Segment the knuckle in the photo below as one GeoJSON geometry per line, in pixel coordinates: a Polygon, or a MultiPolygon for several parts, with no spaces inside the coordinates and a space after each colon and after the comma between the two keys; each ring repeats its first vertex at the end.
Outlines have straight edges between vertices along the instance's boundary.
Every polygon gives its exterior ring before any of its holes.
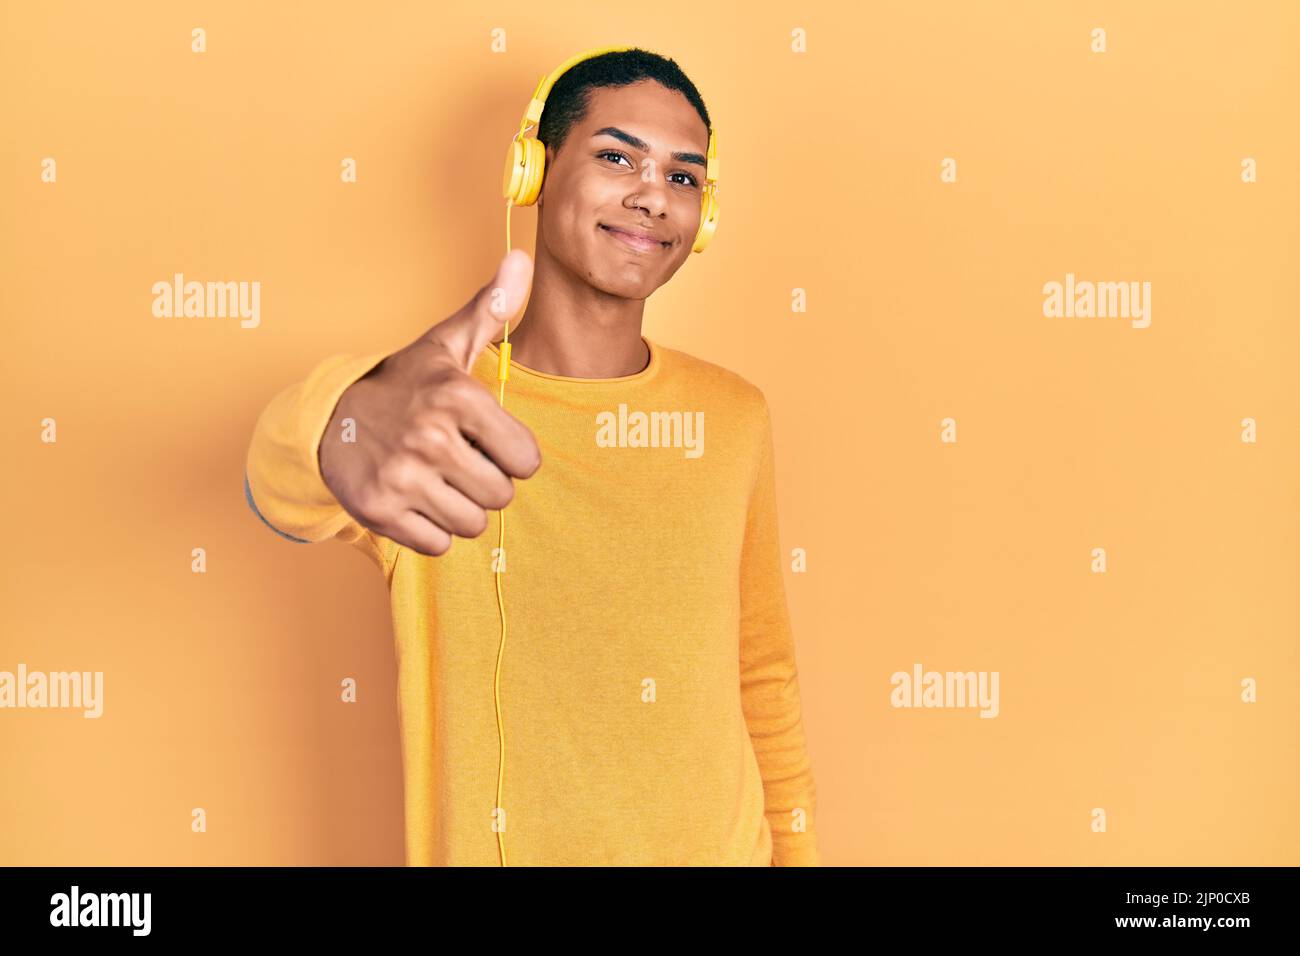
{"type": "Polygon", "coordinates": [[[441,419],[434,419],[425,424],[419,434],[420,445],[427,453],[437,457],[442,457],[447,452],[451,445],[451,435],[447,423],[441,419]]]}
{"type": "Polygon", "coordinates": [[[465,374],[458,369],[445,369],[438,375],[433,383],[432,395],[435,403],[441,406],[457,406],[468,400],[470,390],[474,384],[465,374]]]}
{"type": "Polygon", "coordinates": [[[414,478],[414,463],[406,455],[393,455],[379,465],[376,474],[377,481],[380,488],[387,490],[404,490],[412,485],[414,478]]]}
{"type": "Polygon", "coordinates": [[[366,494],[359,497],[353,508],[354,516],[365,526],[383,532],[382,528],[387,524],[388,516],[387,509],[383,507],[384,499],[380,496],[372,494],[366,494]]]}
{"type": "Polygon", "coordinates": [[[425,416],[413,427],[407,433],[404,444],[407,449],[423,458],[441,461],[445,459],[454,444],[454,434],[457,430],[454,421],[446,414],[432,413],[425,416]]]}
{"type": "Polygon", "coordinates": [[[417,399],[421,408],[436,408],[443,404],[443,395],[449,383],[459,374],[459,370],[440,364],[430,369],[425,369],[424,376],[420,383],[417,399]]]}

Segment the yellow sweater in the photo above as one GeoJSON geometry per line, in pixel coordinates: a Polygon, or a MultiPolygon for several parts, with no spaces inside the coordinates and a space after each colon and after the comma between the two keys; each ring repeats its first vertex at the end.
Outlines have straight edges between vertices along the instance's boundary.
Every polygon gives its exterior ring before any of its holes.
{"type": "MultiPolygon", "coordinates": [[[[502,801],[507,865],[819,865],[813,775],[806,750],[778,536],[771,420],[763,392],[727,369],[649,341],[651,363],[637,374],[607,380],[548,375],[512,362],[504,406],[532,430],[542,451],[542,465],[530,479],[518,480],[506,513],[506,567],[502,580],[508,634],[499,685],[506,754],[502,801]]],[[[273,399],[260,417],[248,452],[245,491],[249,505],[278,533],[304,543],[337,537],[365,551],[389,583],[398,665],[408,865],[500,865],[494,821],[499,750],[493,687],[501,628],[492,563],[499,533],[496,511],[478,539],[457,538],[444,556],[423,556],[359,525],[335,500],[320,476],[318,444],[342,392],[385,356],[331,357],[273,399]]],[[[497,350],[492,344],[480,355],[472,373],[496,395],[497,350]]]]}

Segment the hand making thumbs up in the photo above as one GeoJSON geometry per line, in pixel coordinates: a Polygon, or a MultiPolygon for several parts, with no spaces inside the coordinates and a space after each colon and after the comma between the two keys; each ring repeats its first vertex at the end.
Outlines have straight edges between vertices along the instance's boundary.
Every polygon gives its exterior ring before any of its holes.
{"type": "Polygon", "coordinates": [[[386,359],[343,392],[319,446],[319,462],[325,483],[346,511],[364,526],[418,552],[438,556],[449,550],[453,536],[476,537],[488,528],[487,510],[503,509],[514,497],[512,478],[529,478],[541,464],[540,448],[528,428],[498,405],[498,398],[470,374],[479,354],[523,308],[529,293],[533,269],[531,256],[518,248],[505,255],[494,278],[462,308],[386,359]],[[356,442],[342,442],[339,422],[348,417],[356,422],[356,442]]]}

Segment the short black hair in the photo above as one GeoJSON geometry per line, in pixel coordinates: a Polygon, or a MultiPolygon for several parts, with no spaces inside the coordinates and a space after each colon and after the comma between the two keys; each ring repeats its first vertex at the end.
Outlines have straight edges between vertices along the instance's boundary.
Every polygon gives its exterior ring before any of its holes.
{"type": "Polygon", "coordinates": [[[652,79],[668,89],[681,92],[695,109],[709,130],[712,126],[704,100],[694,85],[673,59],[639,48],[604,53],[577,63],[558,78],[548,96],[536,134],[537,139],[557,152],[566,140],[571,129],[585,117],[589,103],[590,91],[595,88],[627,86],[645,79],[652,79]]]}

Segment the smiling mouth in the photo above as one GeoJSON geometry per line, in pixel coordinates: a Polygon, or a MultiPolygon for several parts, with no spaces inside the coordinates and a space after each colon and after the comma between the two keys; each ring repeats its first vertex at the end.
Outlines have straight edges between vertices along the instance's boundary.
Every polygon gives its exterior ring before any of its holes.
{"type": "Polygon", "coordinates": [[[672,244],[668,241],[651,239],[633,234],[617,228],[608,226],[602,223],[600,228],[629,247],[639,251],[655,251],[669,248],[672,244]]]}

